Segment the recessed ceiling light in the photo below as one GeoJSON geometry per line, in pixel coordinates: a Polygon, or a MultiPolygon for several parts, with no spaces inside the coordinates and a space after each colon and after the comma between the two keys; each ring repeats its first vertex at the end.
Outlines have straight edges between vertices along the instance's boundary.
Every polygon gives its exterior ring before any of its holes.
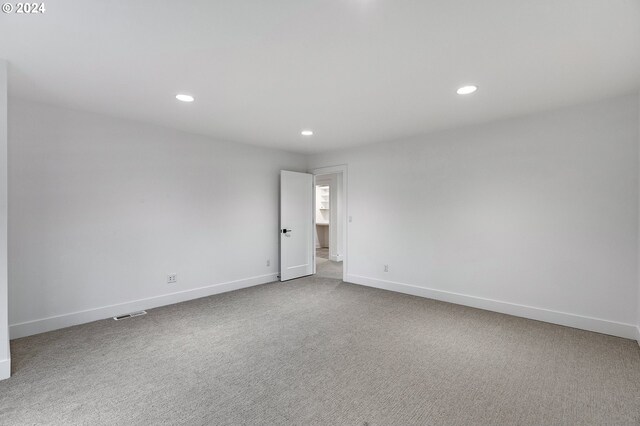
{"type": "Polygon", "coordinates": [[[184,94],[177,94],[175,98],[183,102],[192,102],[194,101],[194,97],[190,95],[184,94]]]}
{"type": "Polygon", "coordinates": [[[477,86],[473,85],[466,85],[468,86],[459,87],[461,88],[457,89],[457,94],[461,95],[465,95],[470,94],[476,91],[477,90],[477,86]]]}
{"type": "Polygon", "coordinates": [[[311,136],[313,135],[313,131],[311,130],[302,130],[301,133],[301,135],[306,136],[311,136]]]}

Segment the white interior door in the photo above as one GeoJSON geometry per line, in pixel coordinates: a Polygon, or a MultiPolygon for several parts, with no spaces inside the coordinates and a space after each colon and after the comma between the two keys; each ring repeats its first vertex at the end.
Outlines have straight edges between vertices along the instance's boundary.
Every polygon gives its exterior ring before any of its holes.
{"type": "Polygon", "coordinates": [[[305,173],[286,171],[281,171],[280,204],[280,273],[281,281],[284,281],[312,274],[314,273],[313,209],[313,175],[305,173]]]}

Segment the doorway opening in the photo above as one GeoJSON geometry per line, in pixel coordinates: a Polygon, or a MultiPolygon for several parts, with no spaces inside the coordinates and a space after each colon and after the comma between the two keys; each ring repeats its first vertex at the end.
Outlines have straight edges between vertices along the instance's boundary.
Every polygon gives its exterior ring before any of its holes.
{"type": "Polygon", "coordinates": [[[343,172],[339,172],[322,174],[314,172],[314,199],[315,203],[314,220],[315,273],[317,277],[336,279],[342,280],[344,275],[343,270],[345,248],[344,243],[344,225],[343,216],[345,212],[344,205],[343,172]]]}
{"type": "Polygon", "coordinates": [[[312,174],[281,170],[280,175],[280,281],[286,281],[315,274],[319,277],[348,281],[347,210],[347,165],[340,165],[313,170],[312,174]],[[316,186],[325,188],[316,189],[316,186]]]}

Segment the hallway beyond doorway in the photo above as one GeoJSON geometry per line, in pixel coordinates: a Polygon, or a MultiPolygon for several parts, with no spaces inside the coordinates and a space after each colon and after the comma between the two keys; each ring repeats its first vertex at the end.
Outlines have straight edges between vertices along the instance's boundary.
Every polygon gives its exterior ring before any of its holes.
{"type": "Polygon", "coordinates": [[[316,276],[326,278],[338,279],[342,280],[343,276],[343,263],[329,260],[329,248],[316,248],[316,276]]]}

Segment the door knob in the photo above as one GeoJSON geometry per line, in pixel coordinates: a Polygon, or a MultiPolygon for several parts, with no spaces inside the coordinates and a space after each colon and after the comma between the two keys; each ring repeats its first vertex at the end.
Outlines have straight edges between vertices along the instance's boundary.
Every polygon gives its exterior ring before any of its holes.
{"type": "Polygon", "coordinates": [[[290,229],[283,229],[280,231],[284,234],[287,234],[289,231],[289,233],[293,231],[290,229]]]}

